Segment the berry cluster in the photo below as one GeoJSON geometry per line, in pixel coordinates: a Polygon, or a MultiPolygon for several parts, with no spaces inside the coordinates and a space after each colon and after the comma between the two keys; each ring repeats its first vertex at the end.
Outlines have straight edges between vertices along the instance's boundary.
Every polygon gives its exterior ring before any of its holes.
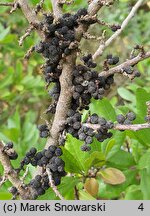
{"type": "Polygon", "coordinates": [[[105,139],[110,138],[112,137],[112,133],[108,131],[108,130],[113,128],[114,124],[110,121],[107,121],[105,118],[101,117],[100,117],[95,113],[90,116],[89,117],[85,123],[86,126],[83,125],[78,132],[78,135],[80,140],[84,141],[84,143],[81,147],[81,150],[84,151],[90,151],[91,149],[91,147],[87,145],[90,144],[93,142],[93,137],[95,137],[99,142],[103,142],[105,139]],[[95,130],[94,127],[91,126],[95,124],[100,126],[99,127],[99,128],[95,130]],[[89,127],[88,125],[89,123],[89,127]]]}
{"type": "Polygon", "coordinates": [[[14,198],[18,195],[18,191],[16,187],[12,186],[12,187],[8,189],[11,194],[12,194],[14,198]]]}
{"type": "MultiPolygon", "coordinates": [[[[45,36],[45,40],[44,41],[40,41],[40,43],[34,47],[34,48],[36,52],[41,53],[46,60],[46,62],[43,66],[43,74],[44,74],[47,85],[48,85],[52,82],[57,84],[56,85],[49,93],[54,99],[54,101],[52,105],[48,108],[47,113],[49,113],[49,112],[54,114],[56,109],[56,103],[58,100],[60,91],[59,76],[61,75],[62,71],[61,63],[60,63],[62,59],[71,54],[72,50],[76,49],[78,48],[75,42],[76,42],[75,35],[75,28],[77,28],[80,23],[80,19],[87,15],[87,11],[84,7],[83,9],[78,10],[76,14],[73,15],[68,13],[64,14],[56,23],[52,14],[44,14],[44,19],[41,23],[39,27],[42,32],[44,32],[45,36]]],[[[47,132],[44,132],[44,138],[46,133],[47,132]]]]}
{"type": "Polygon", "coordinates": [[[121,114],[120,113],[117,117],[117,122],[120,124],[124,124],[129,125],[127,124],[132,124],[132,120],[133,122],[136,118],[136,117],[135,113],[131,112],[128,112],[125,116],[121,114]]]}
{"type": "Polygon", "coordinates": [[[73,110],[69,110],[68,115],[68,119],[67,117],[65,128],[67,133],[69,133],[74,137],[84,142],[83,146],[81,148],[82,151],[90,151],[91,149],[91,147],[87,144],[91,144],[93,141],[93,137],[95,137],[99,142],[103,142],[106,139],[111,137],[113,133],[109,132],[108,131],[108,130],[113,128],[114,124],[110,121],[108,121],[104,118],[100,117],[96,114],[91,114],[93,115],[89,116],[85,123],[81,123],[81,117],[82,117],[80,113],[76,111],[76,112],[73,110]],[[91,126],[95,124],[100,126],[99,127],[96,131],[93,126],[93,127],[91,126]]]}
{"type": "Polygon", "coordinates": [[[45,194],[45,191],[50,187],[49,183],[49,179],[47,174],[43,175],[36,175],[35,178],[30,181],[29,186],[34,189],[34,199],[35,199],[39,196],[45,194]]]}
{"type": "Polygon", "coordinates": [[[45,149],[41,151],[37,152],[36,148],[31,148],[26,154],[26,155],[23,159],[20,164],[20,168],[17,170],[21,170],[23,169],[25,165],[31,164],[33,166],[39,166],[43,168],[43,174],[41,175],[37,175],[29,184],[36,192],[35,191],[35,196],[38,196],[44,194],[45,192],[49,187],[49,181],[48,176],[46,172],[46,168],[48,168],[52,174],[52,176],[55,185],[59,185],[61,181],[61,177],[65,176],[66,174],[66,172],[64,170],[64,161],[59,157],[62,155],[62,151],[61,148],[52,145],[47,149],[45,149]]]}
{"type": "Polygon", "coordinates": [[[111,29],[114,33],[115,32],[120,29],[121,29],[121,26],[119,25],[111,25],[111,29]]]}
{"type": "Polygon", "coordinates": [[[110,65],[116,65],[119,61],[119,57],[117,56],[112,56],[112,54],[108,55],[107,56],[107,63],[110,65]]]}
{"type": "Polygon", "coordinates": [[[60,65],[59,64],[61,59],[65,56],[70,55],[73,48],[72,49],[71,43],[75,42],[75,28],[79,25],[78,22],[81,17],[86,15],[88,10],[84,9],[79,9],[76,14],[72,15],[68,13],[64,14],[58,21],[59,22],[55,22],[53,16],[50,14],[46,14],[44,15],[45,17],[43,21],[40,25],[40,29],[45,33],[45,37],[46,37],[45,41],[41,41],[38,45],[35,46],[35,51],[42,54],[46,60],[46,62],[44,66],[43,65],[44,71],[45,79],[48,84],[52,82],[57,82],[59,77],[61,73],[60,65]]]}
{"type": "Polygon", "coordinates": [[[6,144],[3,149],[3,152],[8,156],[10,160],[16,160],[18,158],[18,154],[17,153],[13,148],[13,142],[10,142],[6,143],[6,144]]]}
{"type": "Polygon", "coordinates": [[[69,133],[73,135],[74,137],[78,138],[78,132],[82,125],[81,124],[81,117],[82,117],[80,113],[71,109],[68,111],[68,113],[66,123],[66,129],[67,133],[69,133]]]}
{"type": "Polygon", "coordinates": [[[60,92],[60,84],[58,83],[56,83],[54,87],[49,90],[49,95],[54,98],[55,101],[58,101],[60,92]]]}
{"type": "Polygon", "coordinates": [[[40,132],[40,137],[43,138],[47,138],[49,135],[49,130],[47,125],[43,124],[42,125],[38,125],[38,128],[40,132]]]}
{"type": "Polygon", "coordinates": [[[106,78],[103,78],[105,77],[99,75],[97,71],[90,69],[96,67],[96,65],[92,60],[91,55],[87,55],[89,56],[85,56],[81,59],[83,60],[85,65],[82,65],[80,64],[75,67],[73,71],[73,83],[74,87],[73,98],[72,104],[74,104],[74,107],[71,107],[74,109],[79,107],[81,109],[86,108],[84,109],[88,109],[88,106],[92,97],[96,99],[102,99],[105,92],[105,90],[107,90],[109,89],[111,84],[113,84],[114,80],[112,75],[106,78]],[[75,105],[76,103],[76,107],[75,105]]]}
{"type": "Polygon", "coordinates": [[[122,72],[127,74],[128,75],[134,75],[134,77],[140,77],[141,75],[141,73],[139,71],[135,70],[134,69],[134,68],[130,66],[125,66],[127,67],[123,67],[122,72]]]}

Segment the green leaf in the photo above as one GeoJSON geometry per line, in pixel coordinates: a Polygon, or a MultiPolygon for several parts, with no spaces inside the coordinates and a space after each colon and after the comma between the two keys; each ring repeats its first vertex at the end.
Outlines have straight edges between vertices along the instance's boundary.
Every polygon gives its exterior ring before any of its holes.
{"type": "MultiPolygon", "coordinates": [[[[85,161],[89,156],[90,155],[86,152],[81,151],[81,145],[83,145],[83,142],[79,141],[78,139],[74,138],[69,134],[67,136],[67,140],[65,144],[65,147],[64,148],[70,153],[68,157],[72,156],[73,158],[71,159],[75,158],[77,162],[76,166],[77,166],[79,170],[80,168],[80,171],[86,171],[85,162],[85,161]]],[[[69,163],[74,163],[73,161],[69,161],[69,163]]]]}
{"type": "MultiPolygon", "coordinates": [[[[147,111],[147,109],[146,102],[150,100],[150,94],[145,91],[145,90],[140,88],[140,89],[137,90],[136,95],[136,99],[137,115],[137,119],[133,122],[137,123],[141,123],[145,122],[144,118],[145,118],[147,111]]],[[[136,138],[137,139],[139,140],[141,144],[148,146],[150,146],[150,138],[149,133],[150,135],[150,129],[144,129],[139,131],[133,132],[132,132],[136,138]]]]}
{"type": "Polygon", "coordinates": [[[96,114],[105,118],[108,120],[110,120],[115,121],[116,119],[116,114],[114,109],[108,99],[104,98],[102,100],[98,100],[92,99],[90,104],[89,107],[91,114],[96,113],[96,114]]]}
{"type": "MultiPolygon", "coordinates": [[[[109,158],[113,156],[117,151],[118,153],[118,149],[119,151],[120,149],[123,144],[126,137],[125,134],[125,132],[115,131],[114,135],[113,136],[113,140],[115,140],[115,144],[107,154],[107,156],[106,154],[107,158],[109,158]]],[[[106,146],[107,148],[107,145],[106,146]]]]}
{"type": "Polygon", "coordinates": [[[136,94],[136,104],[138,119],[143,122],[145,121],[144,118],[146,116],[147,110],[146,102],[150,100],[150,94],[143,89],[142,88],[138,88],[140,89],[137,89],[136,94]]]}
{"type": "Polygon", "coordinates": [[[63,148],[62,147],[63,153],[63,155],[61,157],[65,163],[65,170],[66,172],[75,173],[82,173],[82,169],[81,169],[80,165],[76,159],[67,149],[63,148]]]}
{"type": "Polygon", "coordinates": [[[150,174],[150,152],[149,151],[147,152],[143,155],[142,156],[139,161],[138,166],[138,167],[140,170],[145,169],[146,169],[149,174],[150,174]]]}
{"type": "Polygon", "coordinates": [[[13,75],[14,69],[10,68],[9,69],[9,70],[5,76],[5,77],[0,80],[0,89],[3,89],[13,83],[13,75]]]}
{"type": "Polygon", "coordinates": [[[135,96],[132,94],[134,93],[130,93],[132,92],[123,87],[119,87],[118,90],[118,94],[124,99],[128,101],[130,101],[134,103],[135,101],[135,96]]]}
{"type": "Polygon", "coordinates": [[[135,165],[135,162],[133,156],[128,152],[122,151],[124,150],[120,150],[116,152],[112,155],[106,158],[107,164],[110,166],[112,166],[116,168],[121,169],[129,167],[135,165]]]}
{"type": "Polygon", "coordinates": [[[105,154],[107,157],[108,154],[111,150],[115,144],[115,139],[111,139],[107,144],[105,150],[105,154]]]}
{"type": "Polygon", "coordinates": [[[91,145],[91,149],[90,153],[97,151],[100,152],[102,151],[101,147],[101,143],[94,137],[93,136],[93,141],[91,145]]]}
{"type": "Polygon", "coordinates": [[[128,187],[125,194],[125,198],[123,199],[128,200],[143,200],[143,196],[141,190],[140,191],[140,186],[138,185],[132,185],[128,187]]]}
{"type": "Polygon", "coordinates": [[[10,200],[12,197],[13,196],[9,193],[5,192],[0,192],[0,200],[10,200]]]}
{"type": "Polygon", "coordinates": [[[93,196],[88,193],[88,192],[82,190],[80,191],[79,192],[79,200],[96,200],[93,196]]]}
{"type": "Polygon", "coordinates": [[[4,135],[8,137],[9,139],[10,140],[16,143],[18,142],[19,137],[19,133],[18,129],[14,128],[10,128],[12,129],[6,129],[2,131],[4,135]]]}
{"type": "Polygon", "coordinates": [[[149,175],[146,169],[144,169],[140,171],[141,180],[140,183],[140,187],[143,194],[143,199],[146,200],[150,200],[150,173],[149,175]]]}
{"type": "Polygon", "coordinates": [[[91,153],[89,157],[85,160],[85,164],[86,170],[87,172],[92,166],[99,167],[103,166],[105,163],[105,157],[103,153],[101,152],[96,152],[98,151],[91,153]]]}
{"type": "Polygon", "coordinates": [[[7,28],[2,30],[2,32],[0,34],[0,42],[4,39],[9,32],[10,31],[10,27],[7,28]]]}

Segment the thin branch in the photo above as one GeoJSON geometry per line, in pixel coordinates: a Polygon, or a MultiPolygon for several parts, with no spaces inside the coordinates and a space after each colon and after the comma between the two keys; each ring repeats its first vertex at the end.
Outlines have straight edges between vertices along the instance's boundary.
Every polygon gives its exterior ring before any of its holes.
{"type": "Polygon", "coordinates": [[[68,0],[59,0],[58,3],[61,7],[65,4],[68,5],[70,5],[74,3],[74,0],[66,1],[68,0]]]}
{"type": "Polygon", "coordinates": [[[29,36],[30,36],[30,35],[34,28],[35,27],[31,26],[26,30],[26,33],[21,37],[19,41],[19,45],[22,46],[24,40],[29,36]]]}
{"type": "Polygon", "coordinates": [[[8,176],[4,175],[1,180],[0,183],[0,187],[7,181],[7,177],[8,176]]]}
{"type": "Polygon", "coordinates": [[[144,129],[150,129],[150,123],[146,123],[144,124],[140,124],[126,125],[121,125],[119,124],[114,126],[114,129],[117,130],[129,130],[136,131],[144,129]]]}
{"type": "Polygon", "coordinates": [[[75,184],[74,191],[75,200],[79,200],[79,195],[78,190],[76,185],[75,184]]]}
{"type": "Polygon", "coordinates": [[[14,3],[0,3],[0,6],[8,6],[13,7],[14,5],[14,3]]]}
{"type": "Polygon", "coordinates": [[[60,5],[59,4],[59,0],[51,0],[53,9],[53,12],[56,20],[60,18],[62,15],[62,9],[60,5]]]}
{"type": "MultiPolygon", "coordinates": [[[[115,126],[111,129],[116,130],[129,130],[136,131],[144,129],[150,129],[150,123],[146,123],[142,124],[124,125],[119,124],[113,125],[115,126]]],[[[85,123],[85,124],[82,125],[89,128],[91,128],[96,131],[102,127],[98,124],[85,123]]]]}
{"type": "Polygon", "coordinates": [[[106,6],[112,5],[113,4],[115,0],[93,0],[90,4],[88,8],[88,12],[90,16],[91,15],[97,14],[97,13],[101,7],[105,5],[106,6]]]}
{"type": "Polygon", "coordinates": [[[21,181],[23,185],[24,183],[24,181],[27,176],[29,171],[29,167],[27,167],[22,177],[21,176],[21,181]]]}
{"type": "Polygon", "coordinates": [[[16,8],[19,8],[20,7],[18,1],[15,1],[13,6],[11,10],[10,9],[10,13],[12,13],[18,9],[16,8]]]}
{"type": "Polygon", "coordinates": [[[29,59],[31,55],[35,49],[34,45],[33,47],[32,45],[27,52],[24,57],[25,59],[29,59]]]}
{"type": "Polygon", "coordinates": [[[62,200],[64,200],[64,198],[60,193],[55,185],[54,181],[52,177],[52,174],[48,168],[47,167],[46,171],[48,175],[50,184],[52,189],[56,195],[58,197],[62,200]]]}
{"type": "MultiPolygon", "coordinates": [[[[108,6],[114,3],[116,1],[114,0],[93,0],[89,5],[88,10],[88,14],[89,16],[93,16],[96,15],[99,10],[104,6],[108,6]]],[[[83,34],[85,32],[88,30],[88,26],[85,24],[81,24],[76,30],[76,38],[79,42],[80,41],[83,34]]]]}
{"type": "Polygon", "coordinates": [[[111,75],[117,73],[123,72],[123,68],[127,68],[126,67],[135,65],[139,62],[144,60],[145,59],[149,58],[150,56],[150,52],[146,52],[146,53],[142,55],[140,54],[134,58],[132,59],[130,59],[119,65],[110,69],[107,71],[103,71],[98,75],[100,76],[104,76],[106,77],[111,75]]]}
{"type": "Polygon", "coordinates": [[[133,7],[131,11],[124,21],[123,22],[120,29],[117,30],[107,41],[102,44],[101,43],[99,47],[93,56],[93,59],[95,59],[99,56],[103,54],[105,48],[109,46],[113,41],[114,40],[119,36],[128,24],[135,14],[139,7],[140,7],[144,0],[138,0],[136,4],[133,7]]]}
{"type": "Polygon", "coordinates": [[[40,0],[40,1],[36,6],[35,11],[36,15],[43,7],[44,3],[45,0],[40,0]]]}

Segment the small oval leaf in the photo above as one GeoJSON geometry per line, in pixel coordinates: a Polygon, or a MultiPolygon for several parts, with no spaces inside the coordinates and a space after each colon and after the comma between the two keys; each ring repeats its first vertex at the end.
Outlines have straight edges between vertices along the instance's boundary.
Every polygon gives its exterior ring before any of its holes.
{"type": "Polygon", "coordinates": [[[101,177],[105,183],[113,185],[116,185],[124,183],[126,180],[126,178],[122,171],[119,170],[115,168],[107,168],[104,170],[99,172],[99,173],[101,176],[101,177]]]}
{"type": "Polygon", "coordinates": [[[97,195],[99,187],[98,181],[94,178],[88,178],[85,183],[84,186],[84,188],[90,195],[95,196],[97,195]]]}

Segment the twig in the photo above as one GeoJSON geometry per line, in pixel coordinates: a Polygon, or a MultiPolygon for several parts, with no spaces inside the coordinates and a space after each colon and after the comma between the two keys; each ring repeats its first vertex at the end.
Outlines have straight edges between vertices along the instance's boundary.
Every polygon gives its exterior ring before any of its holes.
{"type": "Polygon", "coordinates": [[[24,181],[27,175],[28,175],[29,170],[28,166],[25,171],[25,172],[21,178],[22,185],[23,183],[24,185],[24,181]]]}
{"type": "Polygon", "coordinates": [[[75,200],[79,200],[79,196],[77,186],[75,184],[74,190],[75,200]]]}
{"type": "Polygon", "coordinates": [[[119,65],[110,69],[107,71],[103,71],[98,75],[100,76],[104,76],[106,77],[116,73],[119,73],[123,71],[123,68],[127,68],[126,67],[135,65],[139,62],[144,60],[145,59],[149,58],[150,56],[150,52],[147,52],[143,55],[139,54],[139,55],[132,59],[130,59],[119,65]]]}
{"type": "Polygon", "coordinates": [[[0,188],[7,180],[7,176],[5,174],[2,178],[2,180],[0,182],[0,188]]]}
{"type": "Polygon", "coordinates": [[[53,8],[53,11],[56,21],[62,16],[62,9],[60,5],[59,4],[59,0],[51,0],[53,8]]]}
{"type": "Polygon", "coordinates": [[[148,129],[149,128],[150,130],[150,123],[146,123],[144,124],[140,124],[126,125],[119,125],[121,124],[115,125],[113,129],[118,130],[129,130],[136,131],[144,129],[148,129]]]}
{"type": "Polygon", "coordinates": [[[46,0],[40,0],[40,1],[36,6],[35,11],[36,15],[43,7],[44,1],[46,0]]]}
{"type": "Polygon", "coordinates": [[[132,18],[135,14],[138,9],[143,2],[145,0],[138,0],[136,4],[133,7],[131,11],[124,21],[123,22],[120,29],[117,30],[107,41],[102,44],[101,43],[99,47],[93,56],[93,59],[95,59],[99,56],[102,55],[103,52],[105,48],[109,46],[112,42],[112,41],[118,37],[128,24],[132,18]]]}
{"type": "MultiPolygon", "coordinates": [[[[129,130],[136,131],[144,129],[150,129],[150,123],[146,123],[142,124],[124,125],[119,124],[113,125],[115,126],[111,129],[116,130],[129,130]]],[[[83,125],[83,126],[87,126],[86,127],[94,129],[96,131],[102,127],[98,124],[94,124],[86,123],[84,124],[83,125]]]]}
{"type": "Polygon", "coordinates": [[[14,3],[0,3],[0,6],[8,6],[13,7],[14,3]]]}
{"type": "Polygon", "coordinates": [[[26,33],[21,37],[19,41],[19,45],[22,46],[24,40],[29,36],[30,36],[30,35],[34,28],[35,27],[31,26],[26,30],[26,33]]]}
{"type": "Polygon", "coordinates": [[[27,52],[24,57],[25,59],[29,59],[31,55],[35,49],[35,47],[33,46],[31,47],[30,48],[27,52]]]}
{"type": "Polygon", "coordinates": [[[113,4],[115,0],[93,0],[90,4],[88,8],[88,11],[89,15],[93,14],[91,15],[97,14],[98,10],[103,6],[105,5],[106,6],[112,5],[113,4]]]}
{"type": "Polygon", "coordinates": [[[15,1],[11,10],[10,13],[12,13],[18,9],[16,8],[19,8],[20,7],[18,1],[15,1]]]}
{"type": "Polygon", "coordinates": [[[147,114],[146,119],[150,124],[150,101],[148,101],[146,102],[147,108],[147,114]]]}
{"type": "Polygon", "coordinates": [[[83,33],[83,36],[85,39],[94,40],[100,41],[104,39],[105,30],[102,35],[103,36],[98,37],[90,34],[90,33],[87,32],[83,33]]]}
{"type": "Polygon", "coordinates": [[[65,4],[68,5],[70,5],[74,3],[74,0],[66,1],[68,0],[59,0],[58,3],[61,7],[65,4]]]}
{"type": "Polygon", "coordinates": [[[48,175],[50,184],[52,189],[56,195],[57,196],[62,200],[64,200],[64,198],[60,193],[55,185],[54,181],[52,177],[52,174],[48,168],[47,167],[46,171],[48,175]]]}

